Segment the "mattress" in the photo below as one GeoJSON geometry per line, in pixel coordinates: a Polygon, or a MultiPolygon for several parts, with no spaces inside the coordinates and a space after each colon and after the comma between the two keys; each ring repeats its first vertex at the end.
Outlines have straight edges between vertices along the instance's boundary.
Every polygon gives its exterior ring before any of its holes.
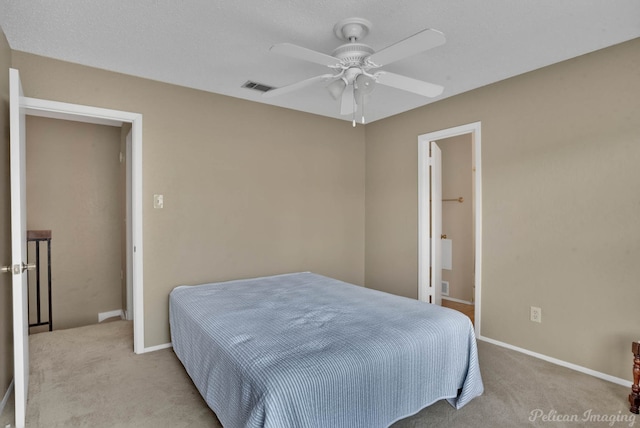
{"type": "Polygon", "coordinates": [[[170,323],[173,348],[198,390],[226,428],[243,427],[368,427],[385,427],[441,399],[445,399],[458,409],[483,392],[473,327],[468,317],[449,309],[361,287],[309,272],[296,273],[175,288],[170,295],[170,323]]]}

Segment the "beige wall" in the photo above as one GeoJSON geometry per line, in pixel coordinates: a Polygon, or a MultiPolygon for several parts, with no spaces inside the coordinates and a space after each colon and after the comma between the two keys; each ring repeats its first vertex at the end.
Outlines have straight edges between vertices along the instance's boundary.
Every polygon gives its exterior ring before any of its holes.
{"type": "Polygon", "coordinates": [[[444,199],[455,199],[462,197],[464,202],[446,201],[442,203],[442,233],[452,240],[452,270],[442,269],[442,280],[449,282],[449,297],[467,302],[473,302],[474,278],[473,193],[472,180],[473,169],[472,158],[472,134],[466,134],[436,141],[442,152],[442,191],[444,199]]]}
{"type": "MultiPolygon", "coordinates": [[[[11,261],[10,205],[9,156],[9,113],[8,109],[9,87],[9,74],[8,70],[11,65],[11,52],[4,34],[0,28],[0,176],[0,266],[9,265],[11,261]]],[[[13,377],[13,359],[11,285],[11,274],[0,274],[0,399],[3,397],[13,377]]]]}
{"type": "MultiPolygon", "coordinates": [[[[119,158],[121,128],[28,116],[26,125],[27,203],[27,229],[32,230],[52,230],[52,308],[54,329],[63,329],[97,323],[99,313],[122,309],[121,273],[121,210],[120,165],[119,158]]],[[[31,323],[36,320],[35,304],[31,304],[31,323]]],[[[46,266],[46,251],[41,254],[43,273],[46,266]]],[[[43,312],[43,320],[47,320],[48,314],[46,308],[43,312]]],[[[29,278],[34,284],[35,274],[29,278]]]]}
{"type": "Polygon", "coordinates": [[[366,286],[413,297],[417,296],[417,135],[478,121],[482,122],[482,162],[483,249],[481,335],[631,381],[630,342],[638,339],[640,290],[640,223],[637,218],[640,207],[640,167],[640,39],[560,63],[368,125],[366,131],[366,286]],[[529,306],[542,307],[542,324],[529,321],[529,306]]]}
{"type": "Polygon", "coordinates": [[[99,70],[13,51],[13,65],[20,70],[26,96],[141,113],[143,117],[143,201],[145,346],[153,346],[169,342],[168,313],[168,294],[174,286],[235,278],[308,270],[364,285],[364,128],[351,128],[349,123],[99,70]],[[165,209],[152,209],[152,199],[155,193],[164,193],[165,209]]]}

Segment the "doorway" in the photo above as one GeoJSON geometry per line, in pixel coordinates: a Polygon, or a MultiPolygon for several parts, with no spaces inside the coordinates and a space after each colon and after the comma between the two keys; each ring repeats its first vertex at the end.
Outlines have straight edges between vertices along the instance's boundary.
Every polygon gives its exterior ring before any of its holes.
{"type": "MultiPolygon", "coordinates": [[[[33,231],[50,231],[52,253],[40,247],[41,281],[40,294],[36,293],[37,271],[29,272],[30,333],[79,327],[99,322],[112,317],[124,317],[123,281],[127,260],[120,255],[124,252],[121,231],[124,227],[122,205],[126,205],[124,173],[124,156],[120,156],[123,141],[123,128],[33,116],[27,116],[26,124],[27,229],[33,231]],[[51,306],[48,305],[48,271],[50,267],[52,280],[51,306]],[[35,326],[45,320],[47,325],[35,326]]],[[[34,262],[36,245],[29,245],[29,260],[34,262]]]]}
{"type": "MultiPolygon", "coordinates": [[[[471,211],[471,231],[466,234],[471,241],[472,250],[470,266],[473,271],[471,289],[467,294],[459,294],[466,297],[449,297],[449,301],[456,303],[472,303],[474,310],[474,325],[476,336],[480,336],[481,316],[482,226],[481,139],[481,122],[474,122],[469,124],[421,135],[418,140],[420,147],[432,141],[439,141],[459,137],[470,145],[471,167],[471,199],[467,201],[460,195],[443,195],[443,199],[448,200],[444,204],[454,205],[442,209],[444,210],[458,208],[466,202],[471,211]],[[457,202],[461,196],[464,202],[457,202]]],[[[421,189],[419,193],[419,205],[429,204],[430,189],[421,189]]],[[[422,256],[419,259],[419,269],[423,271],[430,271],[429,259],[422,256]]],[[[420,233],[430,234],[428,225],[422,224],[424,220],[420,218],[420,233]]],[[[426,165],[429,160],[422,150],[419,156],[420,165],[426,165]]],[[[430,235],[419,237],[420,242],[430,239],[430,235]]],[[[451,240],[450,245],[455,247],[457,243],[451,240]]],[[[442,233],[443,240],[446,232],[443,228],[442,233]]],[[[443,218],[443,227],[446,227],[446,222],[443,218]]],[[[442,270],[442,264],[435,267],[442,270]]],[[[421,282],[418,287],[426,287],[421,282]]],[[[442,291],[440,283],[438,292],[442,291]]],[[[452,260],[454,266],[457,260],[452,260]]]]}
{"type": "Polygon", "coordinates": [[[127,153],[131,153],[127,164],[130,175],[127,186],[127,198],[130,205],[127,216],[130,227],[130,241],[127,246],[127,271],[130,272],[131,282],[127,281],[130,288],[126,294],[132,297],[133,302],[127,302],[127,319],[133,318],[134,352],[138,354],[146,352],[144,345],[143,279],[142,207],[142,114],[93,107],[25,97],[21,97],[20,104],[26,115],[111,126],[121,128],[130,124],[131,130],[131,136],[127,140],[127,153]]]}
{"type": "Polygon", "coordinates": [[[472,141],[470,133],[442,139],[436,141],[441,150],[442,166],[442,193],[443,197],[442,210],[442,249],[443,253],[441,297],[443,301],[453,302],[460,304],[473,305],[474,299],[474,246],[473,219],[473,180],[472,141]]]}

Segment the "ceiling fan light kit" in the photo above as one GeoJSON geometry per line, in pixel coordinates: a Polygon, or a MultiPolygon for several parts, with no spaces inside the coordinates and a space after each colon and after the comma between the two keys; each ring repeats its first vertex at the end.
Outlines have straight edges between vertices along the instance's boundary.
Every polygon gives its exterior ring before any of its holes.
{"type": "Polygon", "coordinates": [[[358,107],[360,107],[362,123],[364,124],[364,105],[375,86],[379,84],[428,97],[440,96],[444,88],[439,85],[380,70],[372,71],[388,64],[420,53],[445,43],[446,39],[442,33],[436,30],[426,29],[377,52],[369,46],[359,41],[368,34],[372,27],[371,21],[361,18],[347,18],[337,23],[333,30],[338,39],[347,42],[337,47],[330,55],[287,43],[276,44],[270,48],[271,52],[323,65],[331,68],[334,74],[325,74],[265,92],[263,97],[276,97],[321,82],[327,83],[326,87],[332,98],[341,100],[340,110],[342,115],[353,115],[352,125],[355,126],[358,107]]]}
{"type": "Polygon", "coordinates": [[[347,85],[347,80],[343,78],[338,78],[332,82],[328,85],[326,87],[329,92],[335,100],[338,100],[341,96],[344,90],[347,85]]]}

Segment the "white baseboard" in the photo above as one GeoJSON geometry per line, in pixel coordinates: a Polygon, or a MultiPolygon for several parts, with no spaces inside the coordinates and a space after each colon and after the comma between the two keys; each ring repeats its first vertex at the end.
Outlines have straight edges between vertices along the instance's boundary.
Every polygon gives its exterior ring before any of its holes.
{"type": "Polygon", "coordinates": [[[152,352],[155,351],[168,348],[172,348],[172,343],[170,342],[168,343],[167,343],[150,347],[146,347],[144,348],[142,353],[152,352]]]}
{"type": "Polygon", "coordinates": [[[119,317],[124,320],[124,313],[122,309],[118,309],[120,310],[115,310],[107,312],[103,312],[98,314],[98,323],[99,323],[107,319],[115,317],[119,317]]]}
{"type": "Polygon", "coordinates": [[[441,296],[442,300],[446,300],[464,304],[473,305],[475,304],[472,302],[454,298],[446,296],[441,296]]]}
{"type": "Polygon", "coordinates": [[[571,369],[617,384],[630,388],[632,386],[632,382],[621,378],[616,377],[581,366],[561,360],[541,354],[522,348],[482,336],[479,336],[478,339],[492,344],[523,353],[548,362],[571,369]]]}
{"type": "Polygon", "coordinates": [[[3,414],[6,405],[10,398],[14,388],[14,380],[12,379],[10,384],[1,402],[0,403],[0,415],[3,414]]]}

